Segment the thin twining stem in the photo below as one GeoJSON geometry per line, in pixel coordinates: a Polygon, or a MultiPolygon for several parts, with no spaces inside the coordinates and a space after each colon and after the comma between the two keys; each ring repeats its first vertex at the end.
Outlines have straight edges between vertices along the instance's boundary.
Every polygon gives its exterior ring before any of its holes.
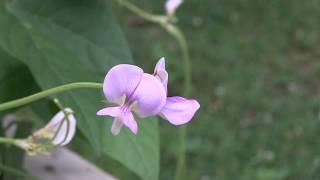
{"type": "Polygon", "coordinates": [[[152,22],[156,23],[163,22],[166,18],[165,16],[155,15],[152,14],[147,12],[126,0],[116,0],[119,4],[120,5],[125,7],[136,14],[144,19],[149,21],[152,22]]]}
{"type": "Polygon", "coordinates": [[[7,144],[16,145],[16,139],[3,137],[0,137],[0,144],[7,144]]]}
{"type": "Polygon", "coordinates": [[[63,85],[49,89],[43,91],[26,97],[11,101],[0,104],[0,112],[6,110],[13,108],[14,108],[25,105],[26,104],[31,103],[40,99],[45,98],[51,95],[67,91],[74,89],[85,88],[101,88],[104,86],[100,83],[88,82],[78,82],[76,83],[72,83],[63,85]]]}
{"type": "MultiPolygon", "coordinates": [[[[159,24],[163,28],[171,35],[174,37],[178,44],[181,51],[182,56],[184,63],[184,83],[183,94],[188,97],[192,91],[192,68],[189,51],[188,45],[185,36],[179,28],[169,21],[170,17],[164,16],[160,16],[151,14],[138,7],[126,0],[117,0],[119,4],[125,7],[134,13],[148,21],[159,24]]],[[[177,159],[175,179],[183,179],[186,169],[186,146],[187,126],[182,126],[184,127],[179,128],[178,135],[179,146],[177,159]]]]}

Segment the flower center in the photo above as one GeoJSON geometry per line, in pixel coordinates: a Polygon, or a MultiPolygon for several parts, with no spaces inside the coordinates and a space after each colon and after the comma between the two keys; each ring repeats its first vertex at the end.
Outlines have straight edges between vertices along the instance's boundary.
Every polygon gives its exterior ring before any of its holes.
{"type": "Polygon", "coordinates": [[[125,112],[129,112],[134,109],[137,105],[137,101],[134,101],[129,98],[126,98],[128,97],[124,94],[121,99],[121,103],[120,105],[124,113],[125,112]]]}

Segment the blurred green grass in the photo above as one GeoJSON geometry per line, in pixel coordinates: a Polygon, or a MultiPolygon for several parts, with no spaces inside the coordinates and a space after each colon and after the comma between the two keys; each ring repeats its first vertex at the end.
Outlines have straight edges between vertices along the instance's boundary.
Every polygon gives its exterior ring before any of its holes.
{"type": "MultiPolygon", "coordinates": [[[[193,66],[193,96],[201,101],[201,109],[197,116],[188,126],[188,143],[187,154],[190,179],[210,180],[215,179],[263,180],[286,179],[294,180],[303,179],[320,179],[320,143],[317,139],[320,135],[320,77],[320,22],[320,1],[316,0],[301,1],[297,0],[231,0],[227,1],[215,0],[187,0],[178,11],[179,25],[186,34],[190,47],[193,66]]],[[[173,95],[181,94],[183,68],[179,50],[174,40],[158,27],[151,24],[145,24],[124,9],[119,9],[123,28],[127,35],[136,63],[152,72],[153,66],[159,57],[163,56],[167,58],[168,69],[170,78],[169,93],[173,95]]],[[[175,167],[175,155],[177,147],[176,136],[176,128],[161,120],[161,179],[172,179],[175,167]]],[[[163,13],[163,1],[157,1],[139,0],[134,2],[152,12],[163,13]]]]}

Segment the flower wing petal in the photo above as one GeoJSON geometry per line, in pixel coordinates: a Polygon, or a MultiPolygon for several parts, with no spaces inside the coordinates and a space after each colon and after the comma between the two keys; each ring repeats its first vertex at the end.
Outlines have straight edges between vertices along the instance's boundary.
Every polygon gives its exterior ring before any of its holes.
{"type": "Polygon", "coordinates": [[[162,110],[161,111],[160,115],[167,120],[172,124],[177,125],[181,125],[186,123],[190,121],[196,112],[200,107],[200,104],[195,100],[191,100],[183,98],[184,97],[174,96],[176,97],[171,97],[167,98],[167,100],[166,104],[162,110]]]}
{"type": "Polygon", "coordinates": [[[113,135],[117,135],[119,134],[121,129],[123,125],[123,120],[119,117],[115,117],[112,124],[111,131],[113,135]]]}
{"type": "Polygon", "coordinates": [[[158,114],[165,104],[166,100],[166,92],[163,86],[159,80],[155,77],[149,74],[145,73],[144,73],[141,79],[140,83],[135,92],[130,99],[137,102],[137,104],[133,109],[133,111],[139,115],[141,117],[145,117],[153,115],[158,114]]]}
{"type": "Polygon", "coordinates": [[[124,125],[128,127],[131,131],[133,134],[137,134],[138,129],[138,125],[134,118],[133,114],[130,112],[126,112],[123,116],[123,121],[124,125]]]}
{"type": "Polygon", "coordinates": [[[120,116],[122,111],[121,112],[121,107],[106,107],[108,108],[104,108],[98,111],[97,114],[99,116],[109,116],[116,117],[120,116]]]}
{"type": "Polygon", "coordinates": [[[163,56],[157,63],[154,70],[154,75],[160,80],[164,87],[167,93],[168,76],[168,74],[165,68],[165,59],[163,56]]]}
{"type": "Polygon", "coordinates": [[[121,104],[122,102],[123,95],[130,96],[128,95],[132,94],[137,87],[140,81],[143,74],[143,70],[137,66],[133,65],[125,64],[122,64],[115,66],[109,70],[104,80],[103,87],[103,91],[108,101],[114,103],[121,104]]]}

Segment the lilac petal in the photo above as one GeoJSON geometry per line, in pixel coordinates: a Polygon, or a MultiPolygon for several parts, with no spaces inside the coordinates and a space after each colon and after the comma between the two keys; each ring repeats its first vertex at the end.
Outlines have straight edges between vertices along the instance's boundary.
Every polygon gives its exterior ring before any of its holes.
{"type": "Polygon", "coordinates": [[[114,117],[113,123],[111,129],[111,131],[113,135],[117,135],[119,134],[121,129],[123,125],[123,121],[120,117],[116,117],[115,119],[114,117]]]}
{"type": "Polygon", "coordinates": [[[119,64],[121,65],[114,66],[107,74],[104,81],[103,86],[103,91],[108,101],[111,102],[115,103],[120,104],[122,103],[122,99],[124,95],[128,97],[132,94],[138,85],[140,81],[143,74],[143,70],[140,68],[136,66],[127,64],[119,64]]]}
{"type": "Polygon", "coordinates": [[[175,125],[181,125],[186,123],[190,121],[196,112],[200,107],[200,105],[196,100],[192,100],[186,99],[182,97],[174,96],[176,97],[171,97],[167,98],[167,100],[166,104],[162,110],[161,111],[160,115],[171,123],[175,125]]]}
{"type": "Polygon", "coordinates": [[[130,129],[133,134],[137,134],[138,128],[137,122],[136,122],[132,113],[131,112],[128,112],[124,113],[123,117],[123,121],[124,125],[125,125],[130,129]]]}
{"type": "Polygon", "coordinates": [[[153,115],[158,114],[165,104],[166,100],[166,92],[163,86],[159,80],[155,77],[149,74],[145,73],[144,73],[140,82],[140,83],[135,92],[130,99],[132,101],[136,101],[137,105],[133,107],[133,111],[139,115],[141,117],[145,117],[153,115]]]}
{"type": "Polygon", "coordinates": [[[161,58],[160,58],[155,67],[154,73],[155,72],[157,72],[159,70],[165,70],[165,58],[163,57],[161,58]]]}
{"type": "Polygon", "coordinates": [[[161,82],[163,85],[166,91],[167,91],[168,78],[168,74],[165,68],[165,59],[163,56],[158,62],[155,67],[154,74],[161,82]]]}
{"type": "Polygon", "coordinates": [[[120,107],[109,107],[107,108],[102,109],[96,113],[98,114],[96,115],[102,115],[102,116],[106,115],[110,116],[115,117],[113,121],[112,127],[111,130],[112,134],[115,135],[119,134],[121,129],[123,125],[127,126],[132,132],[132,133],[136,134],[138,129],[138,127],[137,123],[134,118],[132,113],[130,112],[123,111],[124,109],[120,107]]]}
{"type": "Polygon", "coordinates": [[[112,126],[111,131],[113,135],[117,135],[119,134],[121,129],[123,125],[127,126],[131,131],[133,134],[137,134],[138,128],[137,122],[136,122],[132,113],[130,112],[124,112],[119,116],[114,118],[114,120],[112,126]]]}
{"type": "Polygon", "coordinates": [[[56,137],[53,139],[52,143],[56,145],[60,145],[63,146],[69,143],[73,138],[75,134],[76,128],[76,120],[72,113],[74,112],[69,108],[65,108],[64,111],[68,113],[67,119],[63,111],[58,112],[50,121],[50,122],[44,127],[49,129],[53,132],[52,136],[53,135],[59,130],[56,137]],[[59,129],[59,127],[62,122],[61,128],[59,129]]]}
{"type": "Polygon", "coordinates": [[[167,0],[165,6],[166,12],[170,15],[174,14],[177,8],[182,4],[183,0],[167,0]]]}
{"type": "Polygon", "coordinates": [[[109,108],[104,108],[98,111],[97,114],[99,116],[107,116],[105,115],[109,116],[116,117],[120,116],[122,111],[121,112],[121,107],[107,107],[109,108]]]}

